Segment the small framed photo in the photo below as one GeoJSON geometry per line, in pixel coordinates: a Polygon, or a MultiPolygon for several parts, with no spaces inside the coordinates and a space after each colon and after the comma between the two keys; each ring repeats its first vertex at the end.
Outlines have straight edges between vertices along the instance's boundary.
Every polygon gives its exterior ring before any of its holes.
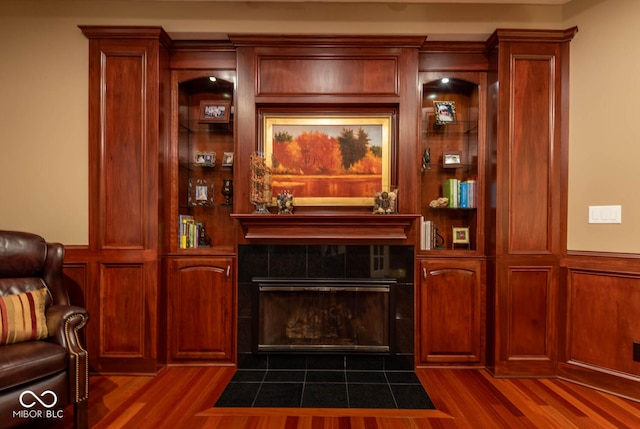
{"type": "Polygon", "coordinates": [[[216,162],[216,152],[197,152],[195,156],[195,164],[206,167],[211,167],[215,166],[216,162]]]}
{"type": "Polygon", "coordinates": [[[444,125],[450,123],[455,122],[455,102],[451,101],[437,101],[433,101],[434,106],[435,122],[436,125],[444,125]]]}
{"type": "Polygon", "coordinates": [[[233,152],[224,152],[222,162],[222,166],[228,167],[232,167],[233,166],[234,154],[233,152]]]}
{"type": "Polygon", "coordinates": [[[470,246],[470,242],[469,227],[452,227],[452,249],[457,244],[464,244],[468,247],[470,246]]]}
{"type": "Polygon", "coordinates": [[[227,100],[203,100],[200,102],[199,115],[199,123],[228,123],[230,119],[231,101],[227,100]]]}
{"type": "Polygon", "coordinates": [[[191,178],[189,181],[189,185],[188,204],[194,206],[214,206],[214,197],[213,184],[204,179],[191,178]]]}
{"type": "Polygon", "coordinates": [[[456,168],[462,165],[461,160],[462,162],[462,155],[461,151],[443,151],[443,167],[448,168],[456,168]]]}

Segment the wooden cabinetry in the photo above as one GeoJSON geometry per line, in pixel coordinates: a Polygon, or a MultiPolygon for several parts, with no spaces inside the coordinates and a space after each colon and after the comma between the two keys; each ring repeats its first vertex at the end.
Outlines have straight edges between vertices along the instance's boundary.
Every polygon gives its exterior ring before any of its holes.
{"type": "Polygon", "coordinates": [[[568,45],[575,31],[498,30],[486,43],[426,42],[420,37],[324,37],[235,35],[223,42],[177,42],[155,27],[82,27],[90,41],[89,68],[90,243],[87,250],[71,252],[76,278],[86,278],[86,301],[93,318],[87,333],[92,365],[100,372],[152,372],[167,359],[170,364],[204,360],[234,362],[235,256],[239,245],[356,243],[416,245],[416,363],[425,364],[487,366],[497,375],[552,375],[557,368],[558,338],[559,261],[566,249],[568,45]],[[253,216],[249,196],[249,154],[262,149],[263,114],[275,111],[342,112],[359,110],[395,112],[390,178],[400,191],[397,216],[372,215],[369,207],[297,207],[294,216],[253,216]],[[181,239],[184,218],[205,226],[205,238],[181,239]],[[437,226],[438,235],[419,241],[419,216],[437,226]],[[204,116],[202,104],[227,108],[223,119],[210,121],[204,116]],[[458,195],[447,207],[431,207],[442,196],[451,182],[458,195]],[[233,198],[227,203],[221,187],[226,180],[233,179],[233,198]],[[446,118],[437,118],[438,107],[451,107],[446,118]],[[225,154],[233,153],[233,166],[222,164],[225,154]]]}
{"type": "Polygon", "coordinates": [[[484,165],[485,151],[484,126],[485,74],[477,72],[450,72],[443,71],[420,73],[422,103],[421,120],[421,197],[420,204],[423,223],[420,249],[422,253],[462,250],[467,254],[482,254],[484,248],[482,240],[484,233],[483,211],[485,203],[484,196],[484,165]]]}
{"type": "Polygon", "coordinates": [[[233,311],[235,282],[234,277],[234,259],[221,257],[211,258],[169,258],[167,262],[167,282],[169,286],[167,293],[168,305],[168,333],[169,363],[176,363],[191,360],[210,360],[231,362],[234,357],[234,323],[233,311]]]}
{"type": "Polygon", "coordinates": [[[427,364],[443,363],[452,364],[484,364],[484,312],[483,307],[485,303],[483,265],[481,261],[458,259],[449,260],[424,260],[420,262],[420,272],[419,297],[420,331],[419,345],[420,361],[427,364]]]}
{"type": "Polygon", "coordinates": [[[77,264],[84,263],[86,268],[86,304],[92,320],[87,329],[87,342],[92,370],[102,372],[122,372],[155,373],[158,366],[159,317],[158,254],[159,196],[164,192],[158,178],[160,154],[168,137],[168,114],[161,104],[168,96],[168,35],[159,27],[116,29],[109,27],[81,27],[89,42],[89,246],[70,255],[77,264]]]}
{"type": "Polygon", "coordinates": [[[169,195],[168,226],[167,233],[169,253],[232,254],[234,247],[234,233],[232,219],[233,199],[234,109],[235,72],[216,70],[174,70],[172,74],[172,137],[169,152],[169,164],[171,188],[169,195]],[[220,112],[219,117],[207,117],[207,109],[215,109],[220,112]]]}
{"type": "Polygon", "coordinates": [[[492,155],[490,186],[495,189],[495,223],[491,222],[487,231],[490,254],[496,255],[489,260],[491,272],[495,272],[495,298],[491,305],[495,338],[488,347],[493,348],[488,366],[497,376],[554,376],[557,370],[558,342],[557,306],[560,280],[559,262],[566,249],[568,122],[569,43],[576,32],[575,27],[564,31],[529,31],[497,30],[487,43],[491,48],[489,83],[492,90],[487,103],[488,117],[496,118],[488,132],[489,151],[492,155]]]}
{"type": "Polygon", "coordinates": [[[486,280],[484,275],[486,184],[486,64],[483,47],[450,43],[445,46],[425,44],[421,58],[421,71],[419,75],[421,98],[420,145],[420,211],[422,223],[420,245],[417,252],[418,283],[416,298],[419,308],[417,316],[416,359],[418,365],[482,366],[485,361],[486,280]]]}
{"type": "MultiPolygon", "coordinates": [[[[234,348],[235,340],[234,318],[235,292],[235,231],[231,215],[233,211],[234,129],[235,71],[216,69],[183,69],[179,66],[185,62],[184,52],[179,49],[174,53],[176,69],[171,72],[171,134],[166,167],[170,191],[167,195],[167,209],[165,234],[167,244],[164,256],[166,270],[165,283],[167,302],[167,364],[210,361],[232,363],[235,358],[234,348]]],[[[213,67],[219,64],[214,60],[208,63],[213,67]]]]}

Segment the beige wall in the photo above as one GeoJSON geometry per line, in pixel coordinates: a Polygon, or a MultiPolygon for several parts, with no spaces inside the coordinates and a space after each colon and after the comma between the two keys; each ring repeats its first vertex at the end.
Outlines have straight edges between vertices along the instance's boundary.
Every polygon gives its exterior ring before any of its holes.
{"type": "Polygon", "coordinates": [[[568,230],[568,249],[619,252],[640,253],[640,202],[638,187],[640,183],[640,112],[637,101],[640,96],[640,56],[638,46],[640,42],[640,0],[575,0],[565,8],[565,25],[579,25],[579,32],[571,45],[570,164],[568,230]],[[588,205],[622,205],[622,224],[588,224],[588,205]]]}
{"type": "Polygon", "coordinates": [[[640,14],[640,3],[635,0],[575,0],[564,7],[548,6],[377,4],[279,4],[117,1],[1,1],[0,6],[0,80],[4,86],[0,98],[0,229],[30,230],[67,245],[88,243],[87,132],[87,41],[76,25],[160,25],[176,39],[194,34],[207,38],[216,33],[428,34],[431,39],[483,40],[496,28],[565,28],[578,24],[580,31],[572,44],[571,135],[569,217],[569,249],[614,251],[639,253],[640,204],[630,191],[628,184],[636,180],[631,164],[640,151],[634,121],[639,115],[632,100],[640,91],[631,71],[639,65],[633,44],[640,39],[640,29],[631,21],[640,14]],[[619,225],[586,225],[586,216],[588,204],[623,204],[623,223],[619,225]],[[613,103],[623,117],[614,120],[607,118],[605,108],[613,103]],[[623,184],[618,191],[614,183],[623,184]]]}

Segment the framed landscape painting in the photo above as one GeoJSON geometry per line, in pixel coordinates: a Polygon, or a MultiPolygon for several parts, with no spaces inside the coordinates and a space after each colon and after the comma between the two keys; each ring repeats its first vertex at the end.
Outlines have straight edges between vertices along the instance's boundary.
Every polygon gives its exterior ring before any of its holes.
{"type": "Polygon", "coordinates": [[[372,115],[341,114],[323,115],[288,115],[264,114],[263,119],[263,143],[264,155],[272,171],[271,185],[273,194],[288,192],[293,194],[296,206],[372,206],[375,193],[390,189],[390,174],[392,127],[392,116],[388,114],[372,115]]]}

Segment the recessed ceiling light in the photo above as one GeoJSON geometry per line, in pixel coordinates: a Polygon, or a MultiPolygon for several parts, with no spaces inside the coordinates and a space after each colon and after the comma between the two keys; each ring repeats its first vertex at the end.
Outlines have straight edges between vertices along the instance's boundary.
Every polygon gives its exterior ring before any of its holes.
{"type": "Polygon", "coordinates": [[[217,80],[218,79],[214,76],[210,76],[209,79],[211,82],[216,82],[217,80]]]}
{"type": "Polygon", "coordinates": [[[441,82],[445,84],[449,82],[449,78],[443,78],[442,77],[441,82]]]}

